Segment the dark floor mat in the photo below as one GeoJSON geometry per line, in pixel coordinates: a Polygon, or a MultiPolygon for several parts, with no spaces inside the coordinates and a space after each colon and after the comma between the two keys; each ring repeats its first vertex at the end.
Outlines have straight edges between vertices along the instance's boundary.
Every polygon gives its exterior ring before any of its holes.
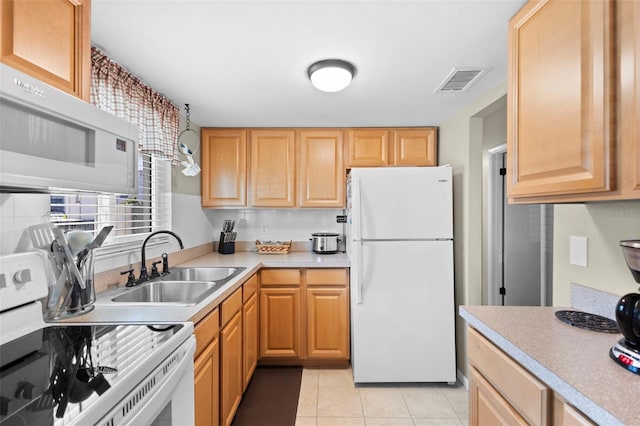
{"type": "Polygon", "coordinates": [[[302,367],[257,367],[232,423],[232,426],[294,426],[296,417],[302,372],[302,367]]]}

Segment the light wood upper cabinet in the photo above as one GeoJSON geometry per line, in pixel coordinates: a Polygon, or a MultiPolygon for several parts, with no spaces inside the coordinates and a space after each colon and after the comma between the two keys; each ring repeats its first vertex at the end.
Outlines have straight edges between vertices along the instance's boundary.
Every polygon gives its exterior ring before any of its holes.
{"type": "Polygon", "coordinates": [[[295,207],[295,130],[251,130],[250,135],[251,157],[250,161],[251,167],[251,206],[260,207],[295,207]]]}
{"type": "Polygon", "coordinates": [[[10,66],[62,90],[85,100],[89,101],[91,47],[90,40],[90,0],[4,0],[0,3],[1,41],[0,61],[10,66]]]}
{"type": "Polygon", "coordinates": [[[509,87],[508,108],[510,115],[508,122],[508,189],[510,197],[550,195],[605,191],[611,189],[611,162],[613,138],[612,107],[612,49],[613,37],[611,21],[612,3],[605,0],[582,2],[571,2],[554,0],[527,3],[511,20],[509,34],[509,87]]]}
{"type": "Polygon", "coordinates": [[[390,133],[388,129],[352,129],[348,131],[347,158],[347,167],[380,167],[389,165],[389,143],[390,133]]]}
{"type": "Polygon", "coordinates": [[[437,166],[437,128],[422,128],[420,129],[397,129],[393,131],[393,153],[391,160],[391,165],[402,166],[437,166]]]}
{"type": "Polygon", "coordinates": [[[437,166],[437,128],[432,127],[424,128],[404,128],[352,129],[348,132],[347,143],[347,168],[356,167],[412,166],[437,166]]]}
{"type": "Polygon", "coordinates": [[[247,187],[247,131],[235,129],[209,129],[205,128],[201,130],[202,186],[202,207],[220,207],[224,206],[235,207],[247,207],[247,199],[246,195],[247,187]]]}
{"type": "Polygon", "coordinates": [[[299,207],[344,207],[345,203],[345,176],[343,158],[343,132],[339,130],[303,130],[298,133],[299,147],[299,207]]]}
{"type": "Polygon", "coordinates": [[[618,114],[620,125],[620,138],[622,155],[619,159],[622,171],[627,174],[621,177],[622,182],[629,182],[628,186],[638,194],[635,198],[640,198],[640,3],[636,1],[621,1],[617,3],[618,19],[618,34],[620,83],[618,95],[620,100],[618,114]]]}
{"type": "Polygon", "coordinates": [[[529,1],[512,19],[509,28],[509,79],[507,137],[507,180],[510,203],[543,203],[640,199],[640,155],[638,131],[640,120],[638,93],[639,23],[637,2],[599,0],[580,2],[570,2],[558,0],[529,1]]]}

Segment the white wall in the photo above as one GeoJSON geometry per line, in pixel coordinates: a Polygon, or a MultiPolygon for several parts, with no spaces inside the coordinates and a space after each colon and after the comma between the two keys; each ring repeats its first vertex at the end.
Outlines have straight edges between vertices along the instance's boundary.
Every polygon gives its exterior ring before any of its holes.
{"type": "Polygon", "coordinates": [[[554,223],[553,306],[570,306],[570,283],[576,283],[618,295],[639,291],[638,286],[627,267],[619,244],[619,240],[632,239],[640,239],[640,201],[627,201],[623,202],[613,202],[561,205],[556,205],[554,223]],[[569,264],[569,238],[569,236],[586,236],[588,240],[588,267],[583,267],[569,264]]]}
{"type": "MultiPolygon", "coordinates": [[[[440,125],[439,136],[439,164],[450,164],[453,169],[454,191],[454,236],[455,288],[456,306],[465,304],[478,305],[482,303],[482,178],[483,124],[483,114],[487,113],[486,108],[498,102],[506,93],[506,82],[487,92],[440,125]]],[[[456,313],[456,340],[458,369],[466,375],[466,323],[456,313]]]]}

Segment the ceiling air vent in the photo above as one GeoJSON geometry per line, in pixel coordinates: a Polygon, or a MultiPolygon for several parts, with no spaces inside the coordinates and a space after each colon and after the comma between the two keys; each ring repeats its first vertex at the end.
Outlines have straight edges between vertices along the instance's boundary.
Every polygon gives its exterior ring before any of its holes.
{"type": "Polygon", "coordinates": [[[486,70],[475,68],[454,68],[439,86],[434,91],[434,93],[442,92],[449,93],[462,92],[466,90],[470,87],[484,74],[486,70]]]}

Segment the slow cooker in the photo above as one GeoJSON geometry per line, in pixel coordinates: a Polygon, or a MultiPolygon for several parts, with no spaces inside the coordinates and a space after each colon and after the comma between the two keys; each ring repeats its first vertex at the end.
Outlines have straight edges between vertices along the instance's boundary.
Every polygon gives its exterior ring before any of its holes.
{"type": "Polygon", "coordinates": [[[338,252],[338,248],[339,234],[335,233],[321,232],[316,233],[312,233],[312,248],[313,252],[321,254],[332,254],[338,252]]]}

